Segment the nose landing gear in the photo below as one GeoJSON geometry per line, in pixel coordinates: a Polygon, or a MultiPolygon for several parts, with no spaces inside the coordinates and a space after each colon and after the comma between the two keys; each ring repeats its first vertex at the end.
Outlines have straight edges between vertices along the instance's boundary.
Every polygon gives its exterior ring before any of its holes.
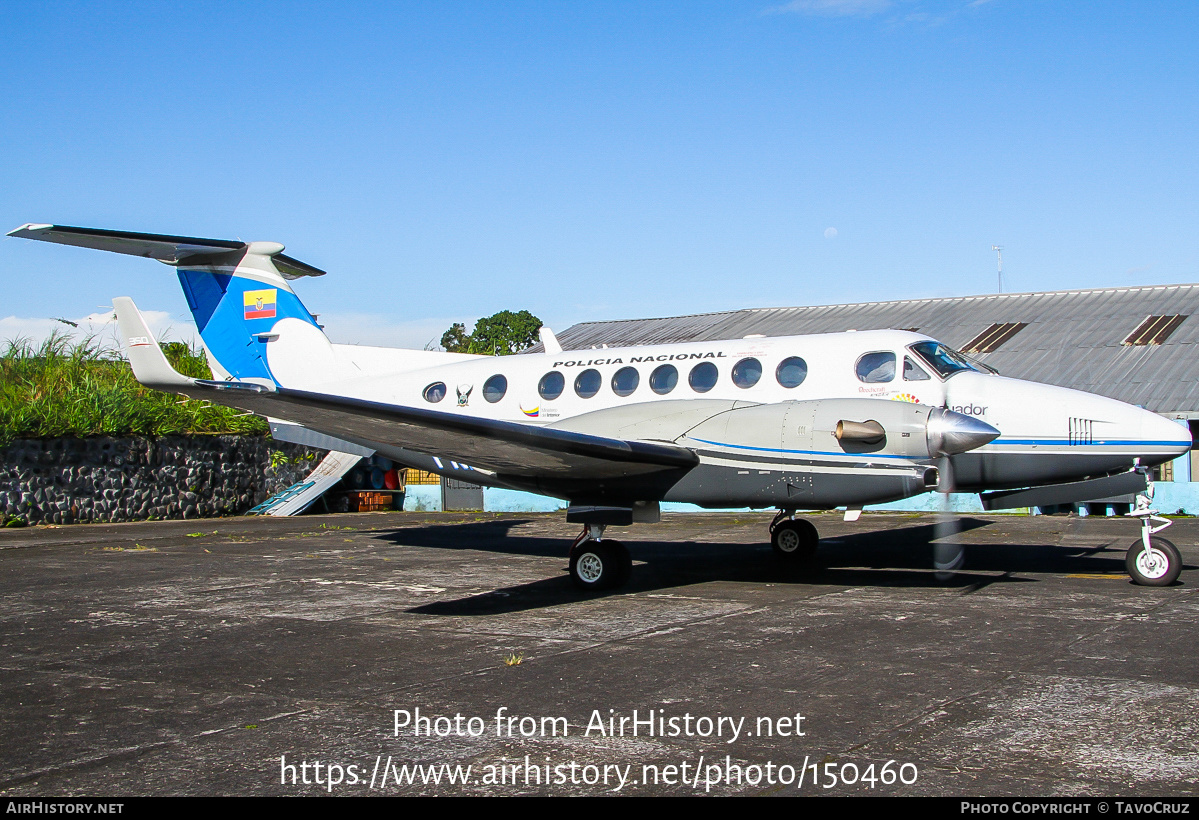
{"type": "Polygon", "coordinates": [[[1155,534],[1172,525],[1171,521],[1158,515],[1158,511],[1149,507],[1154,493],[1153,481],[1149,478],[1145,492],[1137,495],[1135,508],[1126,515],[1140,519],[1141,536],[1128,550],[1125,563],[1127,571],[1136,584],[1149,586],[1169,586],[1178,579],[1182,568],[1182,558],[1174,543],[1155,534]]]}

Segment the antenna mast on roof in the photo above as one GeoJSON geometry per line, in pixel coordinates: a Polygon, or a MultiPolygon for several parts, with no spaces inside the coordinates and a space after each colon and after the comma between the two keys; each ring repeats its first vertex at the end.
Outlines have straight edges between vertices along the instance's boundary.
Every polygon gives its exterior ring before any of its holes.
{"type": "Polygon", "coordinates": [[[1002,274],[1002,246],[992,245],[992,250],[997,252],[998,274],[998,292],[1003,293],[1002,274]]]}

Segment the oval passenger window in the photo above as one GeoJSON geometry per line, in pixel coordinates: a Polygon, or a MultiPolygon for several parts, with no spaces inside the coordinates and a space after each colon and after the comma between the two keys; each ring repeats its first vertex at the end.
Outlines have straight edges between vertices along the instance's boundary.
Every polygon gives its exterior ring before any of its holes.
{"type": "Polygon", "coordinates": [[[695,366],[691,371],[689,375],[689,383],[693,390],[700,393],[704,393],[709,391],[716,385],[718,378],[718,371],[715,365],[710,362],[703,362],[695,366]]]}
{"type": "Polygon", "coordinates": [[[507,382],[506,377],[500,374],[496,374],[489,378],[483,385],[483,396],[486,401],[490,403],[495,403],[501,400],[506,393],[507,387],[507,382]]]}
{"type": "Polygon", "coordinates": [[[431,403],[436,403],[441,401],[445,396],[448,391],[444,382],[437,382],[427,386],[422,393],[425,400],[431,403]]]}
{"type": "Polygon", "coordinates": [[[588,369],[579,374],[574,383],[574,388],[577,395],[582,398],[590,398],[594,396],[599,392],[602,382],[602,377],[598,370],[592,369],[588,369]]]}
{"type": "Polygon", "coordinates": [[[612,376],[611,385],[614,393],[622,397],[631,395],[637,388],[639,384],[639,374],[636,368],[632,367],[623,367],[612,376]]]}
{"type": "Polygon", "coordinates": [[[858,361],[855,369],[858,379],[865,383],[884,383],[892,381],[895,377],[896,365],[896,357],[893,352],[883,351],[864,354],[858,361]]]}
{"type": "Polygon", "coordinates": [[[666,364],[658,367],[652,372],[649,380],[650,386],[654,393],[661,395],[669,394],[676,386],[678,381],[678,370],[672,365],[666,364]]]}
{"type": "Polygon", "coordinates": [[[762,374],[762,367],[760,361],[755,358],[747,358],[738,362],[731,371],[731,378],[735,385],[744,389],[752,387],[758,383],[762,374]]]}
{"type": "Polygon", "coordinates": [[[806,378],[808,369],[805,360],[799,357],[790,357],[783,360],[776,369],[776,379],[781,386],[788,389],[798,387],[806,378]]]}
{"type": "Polygon", "coordinates": [[[541,398],[548,400],[553,400],[558,398],[562,394],[565,384],[565,380],[563,374],[558,371],[552,371],[545,374],[538,383],[538,391],[541,398]]]}

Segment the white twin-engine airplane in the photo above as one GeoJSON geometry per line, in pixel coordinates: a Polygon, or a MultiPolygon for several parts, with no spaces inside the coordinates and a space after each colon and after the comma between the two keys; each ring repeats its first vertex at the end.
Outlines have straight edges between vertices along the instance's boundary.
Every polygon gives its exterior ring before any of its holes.
{"type": "MultiPolygon", "coordinates": [[[[485,485],[520,489],[568,500],[567,520],[584,525],[570,552],[571,578],[584,589],[615,587],[627,580],[632,564],[625,547],[603,535],[606,526],[657,521],[662,501],[690,502],[707,507],[779,508],[771,529],[772,546],[783,557],[802,560],[814,555],[819,537],[810,522],[794,518],[795,511],[847,507],[847,518],[869,505],[929,492],[1007,490],[983,495],[990,508],[1062,503],[1145,490],[1145,470],[1189,451],[1187,430],[1151,412],[1092,394],[998,376],[924,334],[890,330],[565,351],[548,329],[542,332],[545,353],[497,357],[331,344],[288,281],[325,273],[283,254],[280,243],[229,241],[29,224],[8,235],[153,258],[175,267],[216,379],[188,379],[172,369],[131,299],[113,299],[122,338],[135,375],[144,385],[290,422],[275,427],[277,438],[298,427],[327,449],[374,450],[402,464],[485,485]]],[[[1152,533],[1145,501],[1141,539],[1130,550],[1126,564],[1135,581],[1156,586],[1175,582],[1182,564],[1176,548],[1152,533]]]]}

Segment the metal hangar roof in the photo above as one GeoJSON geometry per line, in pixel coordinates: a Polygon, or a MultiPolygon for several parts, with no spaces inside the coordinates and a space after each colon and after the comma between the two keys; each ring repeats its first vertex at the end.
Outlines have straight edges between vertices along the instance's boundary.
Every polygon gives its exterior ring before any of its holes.
{"type": "Polygon", "coordinates": [[[780,336],[887,328],[915,330],[951,345],[1007,375],[1102,394],[1161,413],[1199,417],[1199,284],[1154,286],[990,295],[801,307],[748,309],[677,317],[591,322],[574,325],[557,336],[564,349],[719,340],[751,335],[780,336]]]}

